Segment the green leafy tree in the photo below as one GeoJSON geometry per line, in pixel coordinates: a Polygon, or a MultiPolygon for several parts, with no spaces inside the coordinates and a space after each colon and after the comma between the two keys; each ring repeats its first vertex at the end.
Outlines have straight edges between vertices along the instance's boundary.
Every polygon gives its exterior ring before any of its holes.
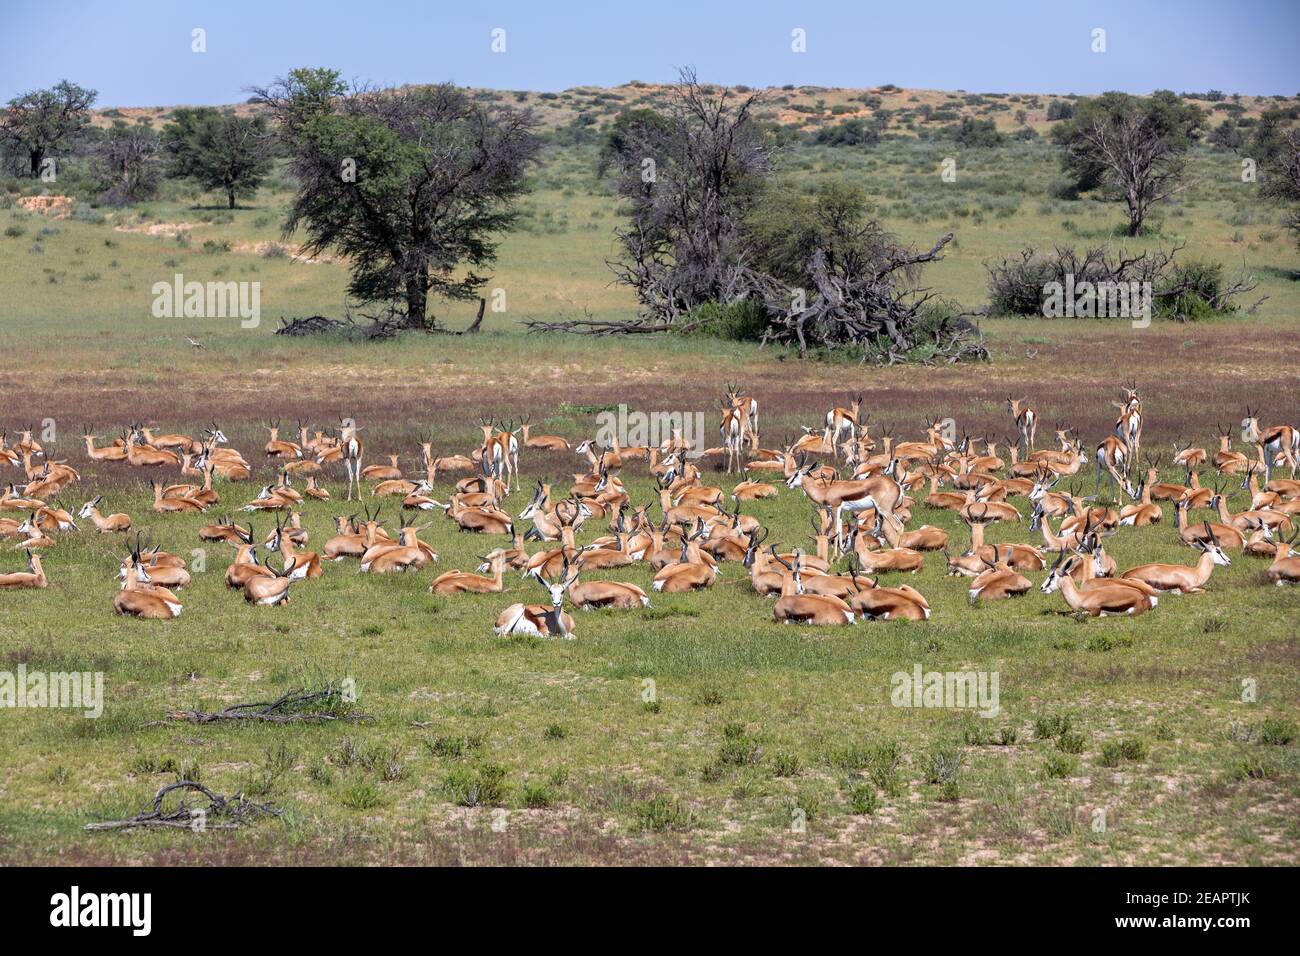
{"type": "Polygon", "coordinates": [[[1129,236],[1138,236],[1151,207],[1168,198],[1182,187],[1185,154],[1198,135],[1205,114],[1197,106],[1186,103],[1170,91],[1159,91],[1149,97],[1138,97],[1114,91],[1076,103],[1075,116],[1053,129],[1053,139],[1064,147],[1063,166],[1074,180],[1076,192],[1103,187],[1116,191],[1127,204],[1129,236]]]}
{"type": "Polygon", "coordinates": [[[14,147],[27,154],[30,176],[37,177],[46,158],[85,127],[89,118],[89,111],[97,97],[97,91],[80,86],[65,79],[49,89],[28,91],[10,100],[0,118],[0,134],[14,147]]]}
{"type": "Polygon", "coordinates": [[[346,89],[334,70],[296,70],[267,88],[255,89],[256,98],[270,108],[299,186],[284,229],[287,236],[302,228],[309,252],[338,249],[351,263],[350,294],[364,302],[401,303],[403,327],[434,330],[439,324],[428,312],[430,295],[453,300],[473,299],[487,280],[483,271],[495,262],[499,238],[517,219],[515,201],[526,189],[526,171],[541,149],[532,112],[477,102],[450,84],[384,90],[346,89]]]}
{"type": "Polygon", "coordinates": [[[168,158],[168,174],[174,177],[193,179],[202,189],[225,193],[230,209],[235,209],[237,198],[252,197],[271,169],[270,155],[272,142],[265,117],[241,117],[209,107],[176,109],[162,134],[163,146],[168,158]]]}

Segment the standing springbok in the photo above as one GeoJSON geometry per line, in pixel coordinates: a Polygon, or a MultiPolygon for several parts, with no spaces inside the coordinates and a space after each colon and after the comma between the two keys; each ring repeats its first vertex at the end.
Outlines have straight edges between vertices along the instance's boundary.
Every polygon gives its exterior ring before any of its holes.
{"type": "Polygon", "coordinates": [[[1027,399],[1014,399],[1008,395],[1007,403],[1010,411],[1014,418],[1020,443],[1024,445],[1024,455],[1029,455],[1033,450],[1037,420],[1037,412],[1027,405],[1027,399]]]}

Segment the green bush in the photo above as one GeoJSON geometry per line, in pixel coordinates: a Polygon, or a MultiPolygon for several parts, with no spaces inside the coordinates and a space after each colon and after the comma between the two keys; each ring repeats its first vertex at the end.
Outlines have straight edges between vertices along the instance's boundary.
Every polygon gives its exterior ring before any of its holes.
{"type": "Polygon", "coordinates": [[[687,318],[687,322],[700,321],[704,323],[691,331],[696,334],[703,334],[731,341],[759,341],[768,327],[768,316],[762,304],[748,298],[730,303],[707,303],[694,309],[687,318]]]}

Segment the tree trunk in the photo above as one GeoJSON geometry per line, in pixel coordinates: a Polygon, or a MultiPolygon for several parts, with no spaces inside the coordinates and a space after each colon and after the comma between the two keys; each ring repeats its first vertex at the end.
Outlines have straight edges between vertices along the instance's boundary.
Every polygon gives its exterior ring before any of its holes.
{"type": "Polygon", "coordinates": [[[427,290],[422,274],[409,275],[406,281],[406,300],[407,310],[405,323],[407,327],[423,329],[428,327],[426,312],[427,306],[427,290]]]}
{"type": "Polygon", "coordinates": [[[1135,237],[1140,235],[1144,211],[1140,200],[1131,188],[1127,197],[1129,216],[1128,236],[1135,237]]]}
{"type": "Polygon", "coordinates": [[[236,198],[234,189],[230,188],[228,191],[228,208],[232,210],[236,209],[236,198]]]}

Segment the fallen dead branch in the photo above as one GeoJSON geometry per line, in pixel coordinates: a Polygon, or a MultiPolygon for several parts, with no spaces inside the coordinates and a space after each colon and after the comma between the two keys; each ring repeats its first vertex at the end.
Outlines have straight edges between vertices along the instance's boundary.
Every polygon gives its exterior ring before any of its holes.
{"type": "Polygon", "coordinates": [[[240,792],[228,797],[218,794],[197,782],[184,780],[162,787],[156,795],[151,808],[127,819],[86,824],[85,829],[91,831],[145,828],[164,828],[200,830],[224,830],[235,829],[254,818],[266,815],[278,816],[283,812],[266,804],[261,804],[246,800],[240,792]],[[182,798],[178,806],[171,810],[164,810],[164,802],[168,794],[176,791],[198,793],[208,801],[206,806],[191,806],[182,798]]]}
{"type": "Polygon", "coordinates": [[[197,723],[209,723],[223,721],[258,721],[274,723],[289,723],[300,722],[315,723],[339,721],[356,723],[374,719],[370,716],[354,710],[351,702],[346,700],[339,689],[331,687],[320,691],[294,690],[271,702],[237,704],[216,712],[205,712],[194,710],[170,711],[167,716],[169,720],[197,723]]]}

